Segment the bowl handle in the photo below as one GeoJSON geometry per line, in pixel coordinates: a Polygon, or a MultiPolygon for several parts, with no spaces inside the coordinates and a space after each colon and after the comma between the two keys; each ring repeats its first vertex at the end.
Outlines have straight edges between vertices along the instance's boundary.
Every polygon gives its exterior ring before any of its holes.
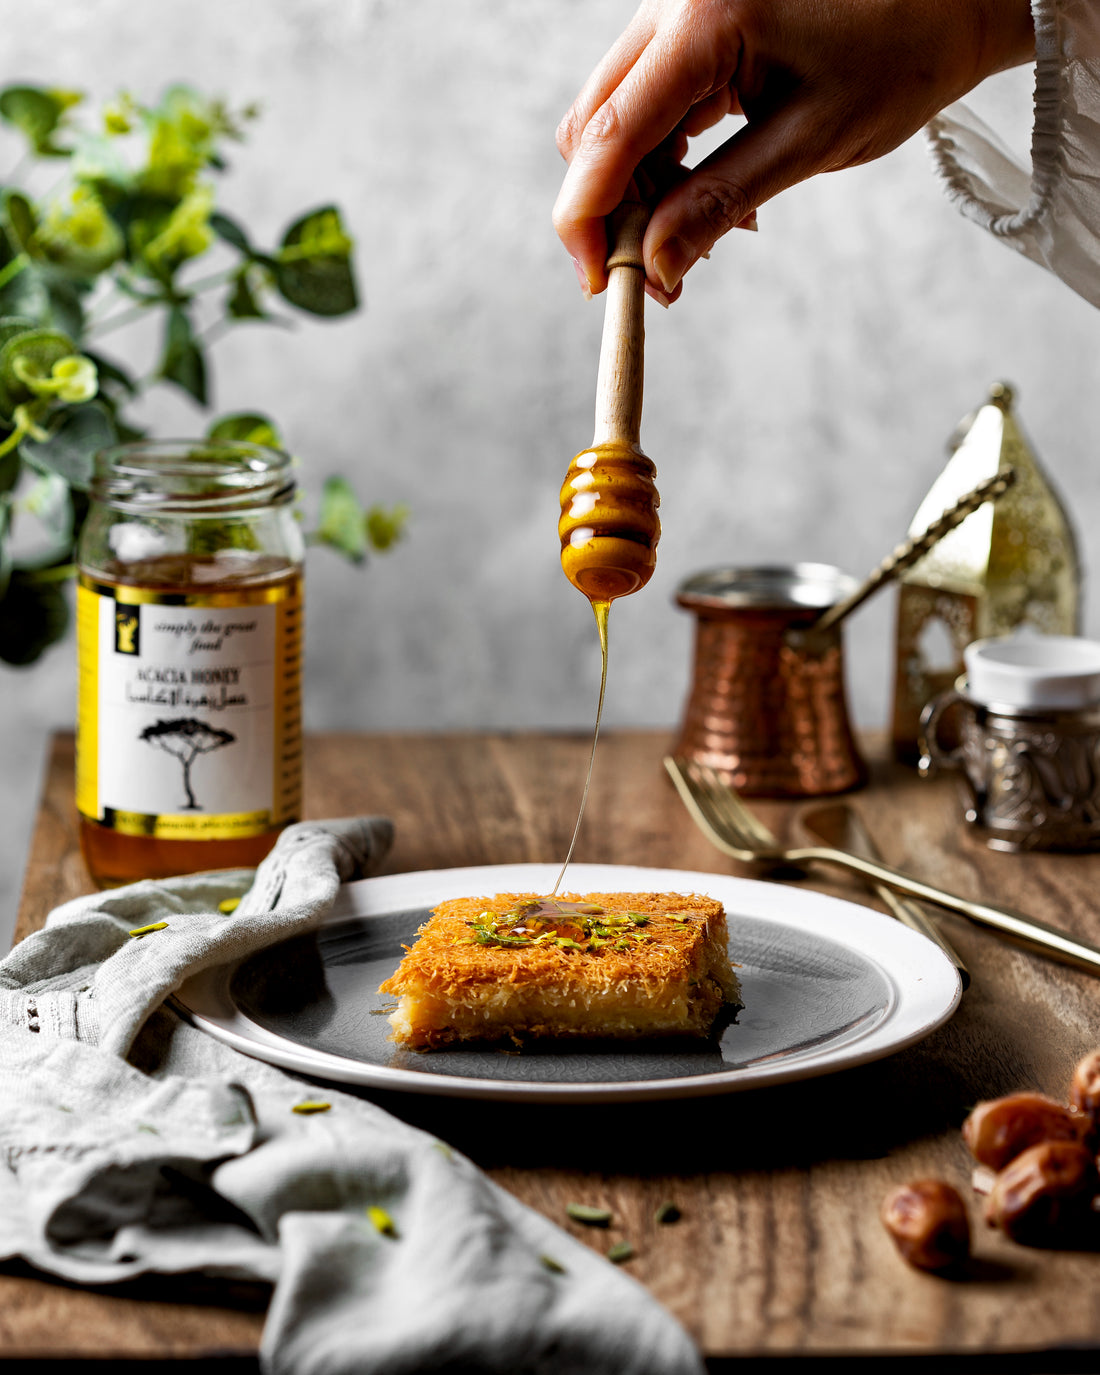
{"type": "Polygon", "coordinates": [[[963,750],[961,744],[947,749],[939,742],[939,727],[946,713],[953,707],[966,707],[969,701],[956,689],[952,688],[938,695],[925,705],[920,715],[919,743],[921,752],[918,762],[919,773],[923,776],[929,776],[939,768],[963,767],[963,750]]]}

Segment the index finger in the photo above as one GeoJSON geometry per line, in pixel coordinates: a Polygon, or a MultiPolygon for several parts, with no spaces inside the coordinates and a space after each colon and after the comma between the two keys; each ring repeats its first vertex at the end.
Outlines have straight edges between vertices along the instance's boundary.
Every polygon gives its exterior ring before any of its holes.
{"type": "MultiPolygon", "coordinates": [[[[606,286],[606,239],[603,220],[621,201],[628,184],[641,160],[669,136],[697,103],[725,83],[711,62],[704,60],[690,40],[684,48],[681,34],[657,34],[649,41],[619,83],[588,119],[573,145],[571,161],[554,209],[554,224],[565,247],[579,265],[594,293],[606,286]]],[[[724,79],[727,83],[736,63],[733,59],[724,79]]]]}
{"type": "Polygon", "coordinates": [[[571,161],[585,128],[590,120],[628,73],[653,36],[654,25],[646,19],[643,6],[591,74],[559,125],[557,132],[557,146],[564,159],[571,161]]]}

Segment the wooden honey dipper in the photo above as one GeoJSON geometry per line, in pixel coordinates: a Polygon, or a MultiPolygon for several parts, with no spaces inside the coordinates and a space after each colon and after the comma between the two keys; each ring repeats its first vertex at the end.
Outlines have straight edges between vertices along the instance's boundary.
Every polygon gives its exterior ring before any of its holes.
{"type": "Polygon", "coordinates": [[[648,206],[632,200],[623,202],[609,219],[608,283],[596,390],[595,429],[591,446],[574,457],[561,490],[559,530],[562,566],[568,580],[596,605],[633,593],[645,585],[654,571],[660,527],[654,465],[639,445],[643,385],[645,272],[641,246],[649,214],[648,206]]]}

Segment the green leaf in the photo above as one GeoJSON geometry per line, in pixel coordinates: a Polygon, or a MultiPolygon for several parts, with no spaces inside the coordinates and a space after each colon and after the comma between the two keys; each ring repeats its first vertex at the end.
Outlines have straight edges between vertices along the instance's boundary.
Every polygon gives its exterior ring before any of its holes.
{"type": "Polygon", "coordinates": [[[221,417],[208,428],[207,438],[214,439],[242,441],[279,449],[283,447],[280,435],[274,423],[262,413],[231,413],[221,417]]]}
{"type": "Polygon", "coordinates": [[[95,364],[98,373],[101,396],[104,392],[120,394],[119,399],[137,396],[139,389],[138,384],[129,372],[116,363],[93,351],[85,348],[80,351],[95,364]]]}
{"type": "Polygon", "coordinates": [[[64,638],[69,622],[69,608],[62,584],[56,581],[42,580],[35,572],[16,569],[11,574],[4,597],[0,602],[0,660],[16,666],[24,666],[36,661],[49,646],[64,638]]]}
{"type": "Polygon", "coordinates": [[[378,552],[385,552],[404,537],[410,509],[402,503],[390,509],[385,508],[380,505],[372,505],[367,511],[364,518],[364,528],[369,547],[378,552]]]}
{"type": "Polygon", "coordinates": [[[233,279],[233,288],[226,301],[226,312],[232,319],[268,319],[267,315],[260,305],[252,289],[249,279],[248,268],[244,267],[233,279]]]}
{"type": "Polygon", "coordinates": [[[142,191],[120,191],[100,186],[99,191],[110,214],[119,227],[127,243],[127,258],[141,267],[141,250],[145,243],[153,239],[166,222],[177,202],[175,198],[142,191]]]}
{"type": "Polygon", "coordinates": [[[45,260],[61,272],[75,278],[90,281],[110,268],[125,252],[126,242],[122,232],[101,198],[90,185],[76,185],[67,196],[56,196],[51,199],[27,246],[28,253],[45,260]]]}
{"type": "Polygon", "coordinates": [[[363,510],[353,488],[347,480],[339,476],[332,476],[325,481],[322,491],[318,528],[315,537],[319,542],[326,544],[342,553],[354,563],[361,563],[365,560],[367,544],[363,510]]]}
{"type": "Polygon", "coordinates": [[[209,222],[211,229],[223,240],[235,248],[243,255],[250,258],[253,256],[253,249],[245,231],[235,220],[221,212],[214,212],[210,217],[209,222]]]}
{"type": "Polygon", "coordinates": [[[63,93],[30,86],[9,86],[0,91],[0,117],[22,131],[29,141],[34,152],[40,156],[66,156],[68,151],[55,145],[51,137],[57,129],[67,108],[80,98],[70,93],[63,93]]]}
{"type": "Polygon", "coordinates": [[[106,133],[81,130],[75,135],[70,167],[74,180],[91,188],[100,194],[113,194],[124,193],[132,185],[133,175],[120,148],[118,139],[106,133]]]}
{"type": "Polygon", "coordinates": [[[358,299],[351,261],[352,242],[344,231],[338,209],[328,206],[313,211],[299,219],[286,232],[276,258],[275,278],[278,290],[289,303],[312,314],[328,317],[344,315],[358,308],[358,299]]]}
{"type": "Polygon", "coordinates": [[[52,320],[63,332],[75,339],[80,337],[84,330],[84,313],[81,289],[73,282],[54,278],[45,284],[49,299],[52,320]]]}
{"type": "Polygon", "coordinates": [[[19,315],[5,315],[0,318],[0,348],[18,334],[25,333],[35,329],[35,322],[30,318],[19,315]]]}
{"type": "Polygon", "coordinates": [[[38,472],[57,475],[77,491],[87,491],[91,481],[96,453],[117,442],[117,433],[106,408],[97,401],[68,407],[59,424],[46,442],[24,438],[19,447],[21,455],[38,472]]]}
{"type": "Polygon", "coordinates": [[[7,316],[15,315],[28,318],[33,324],[47,325],[51,323],[51,303],[45,270],[30,262],[0,289],[0,312],[7,316]]]}
{"type": "Polygon", "coordinates": [[[10,450],[0,458],[0,495],[5,495],[14,490],[18,482],[21,471],[21,459],[17,447],[10,450]]]}
{"type": "Polygon", "coordinates": [[[9,417],[14,407],[32,399],[35,393],[19,376],[16,370],[17,365],[43,377],[48,377],[54,364],[63,358],[72,355],[75,350],[72,340],[58,331],[38,328],[14,333],[0,348],[0,412],[9,417]]]}
{"type": "MultiPolygon", "coordinates": [[[[178,202],[166,219],[159,223],[153,236],[142,238],[141,255],[144,264],[155,278],[170,284],[175,273],[184,262],[202,255],[212,246],[215,237],[209,226],[209,216],[213,208],[214,194],[211,187],[199,184],[178,202]]],[[[132,246],[136,246],[136,240],[132,237],[132,246]]]]}
{"type": "MultiPolygon", "coordinates": [[[[188,316],[180,307],[174,306],[168,312],[164,355],[159,374],[165,380],[173,382],[203,406],[207,406],[207,384],[204,352],[194,336],[188,316]]],[[[3,356],[0,351],[0,365],[3,356]]]]}
{"type": "Polygon", "coordinates": [[[36,242],[37,217],[29,199],[20,192],[9,189],[3,193],[3,211],[5,223],[11,238],[19,250],[33,257],[42,258],[36,242]]]}

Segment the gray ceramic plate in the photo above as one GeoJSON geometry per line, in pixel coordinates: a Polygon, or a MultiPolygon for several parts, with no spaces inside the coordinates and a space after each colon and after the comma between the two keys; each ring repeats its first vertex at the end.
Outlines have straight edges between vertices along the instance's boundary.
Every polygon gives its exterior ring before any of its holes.
{"type": "Polygon", "coordinates": [[[486,1098],[564,1100],[676,1097],[730,1091],[822,1074],[887,1055],[924,1037],[951,1016],[962,992],[956,970],[936,945],[878,912],[807,890],[699,872],[579,864],[570,867],[567,886],[573,891],[672,891],[705,893],[724,902],[729,920],[731,956],[739,965],[744,1004],[736,1020],[708,1043],[568,1047],[559,1043],[516,1052],[458,1047],[426,1053],[407,1052],[388,1042],[387,999],[376,988],[392,972],[431,906],[446,897],[549,890],[557,876],[555,865],[519,865],[445,870],[384,877],[347,885],[317,933],[259,952],[236,966],[207,971],[187,983],[176,998],[195,1023],[249,1055],[311,1076],[385,1089],[486,1098]]]}

